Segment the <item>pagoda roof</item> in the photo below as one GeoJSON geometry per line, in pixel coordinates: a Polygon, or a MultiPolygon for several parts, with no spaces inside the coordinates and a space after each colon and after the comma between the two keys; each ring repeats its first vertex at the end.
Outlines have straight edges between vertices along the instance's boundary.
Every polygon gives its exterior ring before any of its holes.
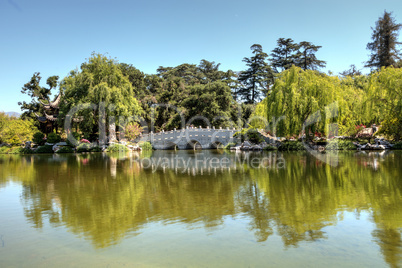
{"type": "Polygon", "coordinates": [[[61,99],[61,91],[54,100],[49,102],[48,104],[44,103],[40,100],[38,101],[43,105],[44,109],[48,110],[55,109],[59,109],[59,107],[61,99]]]}

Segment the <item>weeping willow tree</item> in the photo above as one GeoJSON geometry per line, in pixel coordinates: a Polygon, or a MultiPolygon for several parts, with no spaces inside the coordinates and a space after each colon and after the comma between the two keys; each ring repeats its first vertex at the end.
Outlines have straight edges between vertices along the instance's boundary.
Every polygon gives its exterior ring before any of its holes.
{"type": "Polygon", "coordinates": [[[325,108],[336,100],[336,94],[337,84],[335,78],[324,75],[315,71],[308,70],[304,71],[300,68],[294,66],[279,75],[272,89],[271,93],[267,98],[266,114],[268,119],[284,116],[284,119],[278,122],[278,123],[273,131],[280,136],[291,135],[298,135],[302,133],[303,128],[303,124],[309,125],[308,128],[311,131],[319,131],[324,132],[326,125],[330,123],[328,113],[325,108]]]}
{"type": "MultiPolygon", "coordinates": [[[[350,134],[356,129],[355,126],[368,120],[365,114],[367,101],[366,96],[366,80],[362,77],[348,77],[340,79],[338,76],[330,76],[316,71],[306,70],[293,66],[293,67],[279,74],[269,95],[262,102],[258,104],[254,114],[257,118],[263,116],[272,124],[267,127],[278,136],[298,136],[304,132],[308,134],[316,132],[322,133],[323,135],[350,134]],[[334,131],[333,124],[337,125],[337,131],[334,131]]],[[[253,123],[260,128],[262,123],[253,123]]]]}
{"type": "Polygon", "coordinates": [[[402,137],[402,69],[390,67],[387,68],[383,67],[379,72],[375,72],[370,75],[367,93],[369,102],[369,112],[376,121],[381,122],[382,127],[380,131],[383,134],[395,140],[400,140],[402,137]]]}
{"type": "Polygon", "coordinates": [[[106,118],[115,117],[125,117],[125,118],[142,114],[142,110],[137,100],[134,96],[134,89],[127,76],[122,73],[117,61],[100,54],[93,53],[87,62],[83,63],[80,70],[71,71],[69,75],[61,82],[60,87],[64,94],[60,112],[62,119],[74,108],[80,105],[90,104],[94,105],[89,108],[80,110],[74,115],[83,118],[78,124],[81,131],[87,136],[97,133],[100,117],[99,117],[101,102],[104,105],[106,118]]]}

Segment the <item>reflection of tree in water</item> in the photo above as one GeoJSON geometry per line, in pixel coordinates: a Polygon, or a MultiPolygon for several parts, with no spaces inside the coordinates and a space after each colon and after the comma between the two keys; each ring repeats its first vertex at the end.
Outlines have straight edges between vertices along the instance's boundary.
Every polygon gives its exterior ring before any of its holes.
{"type": "Polygon", "coordinates": [[[281,236],[285,246],[296,246],[303,241],[313,241],[325,239],[325,227],[336,223],[342,211],[369,211],[377,228],[373,232],[374,241],[379,245],[386,261],[392,266],[397,266],[401,262],[402,196],[402,182],[400,176],[402,154],[396,152],[377,158],[380,164],[377,170],[368,165],[358,164],[372,161],[373,155],[351,154],[341,154],[339,167],[330,167],[305,154],[286,154],[286,169],[250,169],[212,173],[204,171],[204,175],[197,174],[193,176],[176,172],[172,169],[154,171],[141,169],[139,164],[126,157],[95,154],[59,157],[43,156],[30,156],[26,158],[0,158],[1,170],[0,184],[5,184],[8,180],[21,181],[23,188],[23,199],[26,216],[34,226],[40,228],[46,219],[53,225],[64,225],[76,234],[81,235],[92,241],[95,247],[105,247],[118,243],[124,236],[137,234],[144,225],[152,221],[160,221],[166,224],[173,222],[187,223],[191,228],[200,224],[211,230],[223,223],[225,216],[246,215],[250,222],[250,228],[255,234],[257,241],[266,241],[274,232],[281,236]],[[82,159],[90,159],[84,165],[82,159]]]}

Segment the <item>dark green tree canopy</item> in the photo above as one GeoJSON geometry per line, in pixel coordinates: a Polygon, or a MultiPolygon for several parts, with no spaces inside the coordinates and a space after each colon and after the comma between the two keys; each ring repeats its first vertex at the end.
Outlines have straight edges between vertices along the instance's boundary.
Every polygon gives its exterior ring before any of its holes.
{"type": "Polygon", "coordinates": [[[297,60],[296,59],[296,53],[299,47],[291,38],[279,38],[277,41],[277,48],[273,49],[270,55],[271,56],[270,60],[273,67],[277,72],[288,69],[293,65],[296,65],[297,60]]]}
{"type": "Polygon", "coordinates": [[[326,66],[326,62],[321,60],[318,60],[315,55],[315,53],[323,46],[317,46],[311,43],[312,42],[303,41],[298,44],[298,51],[295,57],[296,64],[295,65],[303,69],[304,70],[317,70],[326,66]]]}
{"type": "Polygon", "coordinates": [[[246,103],[250,104],[258,102],[262,97],[266,95],[269,90],[270,85],[273,83],[274,77],[274,73],[271,67],[267,62],[267,53],[263,52],[262,46],[258,44],[255,44],[250,47],[254,56],[247,58],[246,56],[243,60],[248,68],[248,69],[240,73],[238,80],[240,83],[240,88],[237,93],[242,100],[246,103]]]}
{"type": "Polygon", "coordinates": [[[376,24],[375,28],[372,28],[372,42],[367,44],[367,49],[371,51],[371,54],[369,59],[366,63],[365,67],[369,67],[373,69],[379,69],[384,66],[396,66],[399,59],[401,59],[401,54],[398,46],[402,44],[398,40],[399,31],[402,26],[402,24],[397,24],[395,18],[391,17],[392,13],[385,10],[383,16],[379,18],[376,24]]]}
{"type": "Polygon", "coordinates": [[[299,43],[295,43],[292,38],[279,38],[277,41],[277,47],[274,49],[272,51],[270,60],[272,65],[277,72],[289,69],[293,65],[297,66],[305,70],[317,70],[320,68],[325,67],[326,61],[318,60],[315,54],[321,47],[313,44],[311,42],[303,41],[299,43]]]}

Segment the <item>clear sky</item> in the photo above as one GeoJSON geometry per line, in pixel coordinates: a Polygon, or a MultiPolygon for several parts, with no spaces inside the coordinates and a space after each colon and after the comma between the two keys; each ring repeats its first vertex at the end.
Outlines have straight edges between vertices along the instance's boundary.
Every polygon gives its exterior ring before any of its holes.
{"type": "Polygon", "coordinates": [[[21,88],[30,78],[34,72],[41,72],[43,85],[49,75],[59,75],[62,79],[72,70],[78,68],[93,52],[105,53],[121,62],[129,63],[146,73],[155,73],[158,66],[174,66],[184,63],[198,64],[202,59],[221,63],[221,70],[230,69],[240,71],[246,69],[242,59],[251,55],[250,46],[256,43],[261,44],[265,52],[270,52],[276,45],[276,40],[281,37],[290,38],[297,42],[306,41],[323,46],[316,55],[319,59],[327,61],[327,67],[323,71],[341,72],[353,64],[361,69],[369,54],[365,47],[370,40],[372,27],[385,10],[392,12],[398,23],[402,23],[402,0],[289,0],[285,1],[257,0],[136,0],[128,1],[116,0],[112,1],[98,0],[63,1],[47,0],[0,0],[0,111],[10,111],[21,112],[16,102],[29,99],[20,93],[21,88]]]}

